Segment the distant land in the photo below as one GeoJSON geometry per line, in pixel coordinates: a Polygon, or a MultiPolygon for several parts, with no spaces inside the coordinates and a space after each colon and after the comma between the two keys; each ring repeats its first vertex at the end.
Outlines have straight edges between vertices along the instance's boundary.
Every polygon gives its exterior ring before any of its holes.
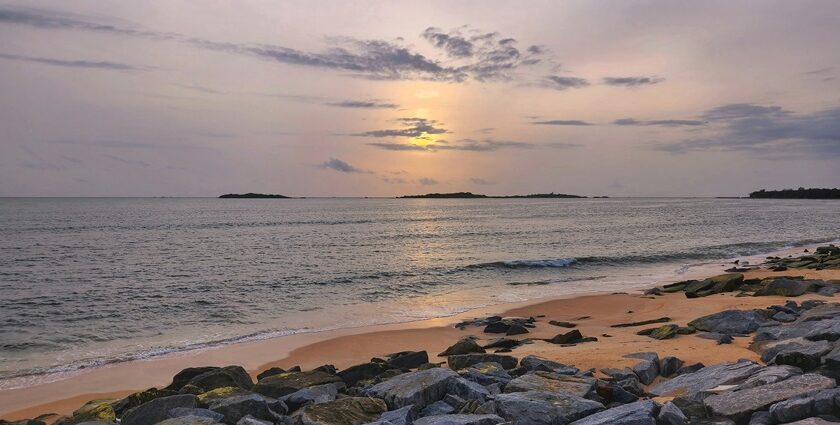
{"type": "Polygon", "coordinates": [[[225,194],[218,197],[221,198],[253,198],[257,199],[276,198],[274,199],[281,198],[291,198],[283,195],[275,194],[271,194],[249,193],[244,194],[225,194]]]}
{"type": "Polygon", "coordinates": [[[455,192],[451,193],[430,193],[422,195],[407,195],[398,198],[456,198],[460,199],[469,198],[587,198],[584,196],[550,193],[544,194],[515,195],[503,196],[491,196],[480,194],[476,194],[469,192],[455,192]]]}
{"type": "Polygon", "coordinates": [[[791,199],[840,199],[840,189],[835,188],[831,189],[827,188],[805,188],[801,187],[797,189],[772,190],[768,191],[763,189],[749,194],[749,198],[791,199]]]}

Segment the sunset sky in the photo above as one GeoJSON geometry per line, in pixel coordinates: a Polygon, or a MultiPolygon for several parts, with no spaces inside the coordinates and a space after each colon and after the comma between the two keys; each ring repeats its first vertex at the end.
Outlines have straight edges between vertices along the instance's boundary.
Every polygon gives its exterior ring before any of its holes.
{"type": "Polygon", "coordinates": [[[232,192],[278,193],[295,196],[387,196],[432,192],[467,191],[492,194],[551,192],[617,196],[739,196],[759,188],[840,187],[840,1],[526,1],[154,1],[0,1],[0,196],[212,196],[232,192]]]}

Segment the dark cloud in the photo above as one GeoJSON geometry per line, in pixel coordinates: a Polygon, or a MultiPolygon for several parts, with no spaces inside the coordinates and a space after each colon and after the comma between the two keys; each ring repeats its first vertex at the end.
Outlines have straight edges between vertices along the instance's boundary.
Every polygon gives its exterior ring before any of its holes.
{"type": "Polygon", "coordinates": [[[579,120],[548,120],[544,121],[538,121],[532,122],[532,124],[539,125],[566,126],[589,126],[594,124],[585,121],[579,120]]]}
{"type": "Polygon", "coordinates": [[[388,143],[374,142],[372,143],[368,143],[368,145],[381,149],[395,151],[427,151],[431,150],[419,145],[412,144],[392,143],[388,143]]]}
{"type": "Polygon", "coordinates": [[[145,167],[150,167],[150,164],[144,161],[140,160],[125,158],[109,154],[104,154],[103,156],[108,159],[127,165],[133,165],[145,167]]]}
{"type": "Polygon", "coordinates": [[[439,121],[423,118],[410,117],[406,118],[400,118],[395,121],[403,125],[403,128],[397,129],[374,130],[361,133],[354,134],[354,136],[382,138],[389,137],[426,138],[428,135],[448,133],[446,129],[441,127],[439,121]]]}
{"type": "Polygon", "coordinates": [[[453,143],[443,140],[439,140],[425,145],[421,145],[409,143],[368,143],[368,145],[381,149],[393,151],[423,151],[427,152],[450,151],[490,152],[505,149],[529,149],[536,146],[530,143],[524,142],[487,139],[480,140],[470,139],[462,139],[453,143]]]}
{"type": "Polygon", "coordinates": [[[371,172],[369,171],[357,168],[342,160],[334,158],[329,159],[331,160],[326,161],[320,165],[321,168],[334,170],[345,173],[364,173],[368,174],[371,172]]]}
{"type": "Polygon", "coordinates": [[[469,183],[470,182],[477,185],[495,185],[496,183],[497,182],[487,180],[480,178],[479,178],[474,177],[469,179],[469,183]]]}
{"type": "Polygon", "coordinates": [[[122,27],[106,23],[92,22],[88,17],[72,14],[34,8],[0,6],[0,23],[20,25],[46,29],[75,30],[98,32],[120,35],[153,39],[175,39],[182,37],[176,34],[148,31],[122,27]]]}
{"type": "Polygon", "coordinates": [[[840,158],[840,107],[808,113],[794,113],[777,106],[761,106],[750,104],[733,104],[715,108],[706,112],[704,117],[714,117],[720,126],[719,132],[712,137],[692,139],[671,143],[656,145],[657,149],[675,153],[709,150],[749,152],[760,157],[774,159],[807,158],[840,158]]]}
{"type": "Polygon", "coordinates": [[[557,142],[548,142],[550,143],[545,143],[543,146],[556,149],[570,149],[579,147],[581,145],[571,143],[557,142]]]}
{"type": "Polygon", "coordinates": [[[607,85],[618,86],[633,87],[656,84],[665,80],[663,78],[652,76],[634,76],[632,77],[607,77],[603,78],[603,83],[607,85]]]}
{"type": "Polygon", "coordinates": [[[474,53],[474,47],[473,43],[465,38],[459,33],[446,33],[438,28],[433,27],[429,27],[420,35],[436,47],[443,49],[451,57],[461,58],[472,57],[474,53]]]}
{"type": "Polygon", "coordinates": [[[586,79],[574,77],[569,77],[553,75],[549,75],[544,77],[540,85],[544,87],[551,88],[557,90],[564,90],[572,88],[580,88],[589,86],[590,84],[586,79]]]}
{"type": "Polygon", "coordinates": [[[436,179],[425,177],[423,177],[418,179],[418,181],[420,184],[425,186],[430,185],[435,185],[439,184],[439,181],[435,180],[436,179]]]}
{"type": "Polygon", "coordinates": [[[134,66],[120,63],[105,61],[75,60],[66,60],[18,55],[14,54],[0,53],[0,59],[12,60],[64,67],[79,68],[107,70],[124,71],[135,71],[141,69],[134,66]]]}
{"type": "Polygon", "coordinates": [[[402,178],[398,177],[392,177],[384,176],[380,179],[384,182],[390,184],[406,184],[409,182],[408,181],[402,178]]]}
{"type": "Polygon", "coordinates": [[[810,75],[818,75],[830,73],[835,70],[835,66],[830,66],[832,67],[827,67],[813,70],[805,72],[805,74],[810,75]]]}
{"type": "Polygon", "coordinates": [[[623,118],[612,121],[613,125],[626,126],[664,126],[669,127],[692,126],[701,126],[706,124],[706,121],[696,120],[686,120],[674,119],[658,120],[642,121],[631,118],[623,118]]]}
{"type": "Polygon", "coordinates": [[[123,149],[176,149],[199,150],[212,150],[211,147],[205,146],[178,144],[170,144],[142,142],[113,140],[86,140],[64,139],[59,139],[55,140],[48,140],[44,143],[68,145],[93,146],[123,149]]]}
{"type": "Polygon", "coordinates": [[[373,100],[346,100],[326,103],[326,105],[347,108],[370,109],[395,109],[399,107],[399,104],[384,102],[375,99],[373,100]]]}

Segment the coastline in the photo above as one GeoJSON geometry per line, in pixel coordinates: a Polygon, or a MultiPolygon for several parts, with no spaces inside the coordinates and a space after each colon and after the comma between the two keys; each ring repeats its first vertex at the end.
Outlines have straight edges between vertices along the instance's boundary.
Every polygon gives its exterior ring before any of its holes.
{"type": "MultiPolygon", "coordinates": [[[[728,294],[688,300],[681,292],[651,299],[638,293],[603,293],[554,297],[484,307],[447,317],[408,322],[296,334],[110,365],[80,372],[61,380],[31,386],[0,391],[0,417],[9,420],[36,416],[46,413],[68,414],[89,399],[121,397],[135,391],[167,385],[173,374],[186,367],[210,365],[242,365],[253,376],[271,366],[290,367],[296,365],[309,369],[328,363],[340,368],[368,361],[372,357],[405,350],[427,350],[435,363],[446,359],[433,356],[460,338],[469,334],[487,338],[474,329],[459,330],[451,326],[461,320],[492,314],[508,316],[534,316],[545,315],[546,319],[569,320],[582,316],[592,316],[578,323],[582,334],[600,337],[598,342],[567,347],[541,343],[521,346],[514,351],[516,356],[535,354],[586,369],[632,363],[622,354],[653,349],[663,355],[677,355],[689,362],[699,361],[713,363],[741,358],[757,359],[757,354],[747,348],[748,338],[739,338],[731,345],[717,346],[714,341],[691,337],[660,341],[636,335],[637,328],[611,329],[610,324],[667,316],[682,324],[697,317],[729,308],[764,308],[787,298],[776,296],[741,298],[728,294]]],[[[840,279],[838,270],[797,270],[795,274],[809,278],[840,279]]],[[[563,329],[541,322],[528,337],[549,338],[563,329]]],[[[745,273],[749,277],[779,276],[791,273],[758,270],[745,273]]],[[[706,270],[703,277],[719,274],[726,265],[720,264],[720,270],[706,270]]],[[[796,299],[828,299],[814,293],[796,299]]],[[[788,249],[792,253],[801,253],[805,246],[788,249]]],[[[651,282],[649,287],[668,282],[651,282]]]]}

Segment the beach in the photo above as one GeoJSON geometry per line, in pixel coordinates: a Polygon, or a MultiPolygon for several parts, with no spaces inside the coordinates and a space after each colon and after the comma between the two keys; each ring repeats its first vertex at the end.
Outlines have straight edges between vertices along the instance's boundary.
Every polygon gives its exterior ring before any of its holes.
{"type": "MultiPolygon", "coordinates": [[[[454,325],[463,320],[495,314],[509,316],[537,318],[536,327],[518,338],[550,338],[567,330],[548,324],[548,320],[571,321],[584,336],[596,337],[598,341],[566,346],[537,341],[516,347],[511,354],[520,357],[532,354],[586,370],[630,366],[638,360],[623,358],[628,353],[653,351],[662,356],[677,356],[687,364],[699,362],[709,364],[746,359],[758,361],[759,355],[748,347],[753,338],[737,336],[732,344],[718,345],[715,341],[690,335],[664,340],[657,340],[636,334],[641,327],[614,328],[615,324],[668,317],[670,322],[683,326],[694,318],[730,309],[759,309],[785,302],[787,298],[779,296],[739,297],[732,291],[699,298],[687,298],[682,292],[649,296],[636,291],[628,293],[614,293],[541,300],[483,308],[448,317],[428,320],[300,334],[118,364],[75,373],[65,379],[33,386],[0,391],[0,417],[9,420],[35,417],[47,413],[68,414],[88,400],[102,398],[119,398],[146,388],[166,386],[176,372],[187,367],[241,365],[255,378],[258,373],[271,367],[289,368],[296,365],[306,370],[330,363],[340,370],[391,353],[410,350],[427,350],[431,362],[445,362],[447,358],[434,356],[461,338],[473,334],[483,344],[497,336],[482,333],[480,328],[455,329],[454,325]]],[[[792,274],[809,279],[840,280],[840,269],[819,270],[803,269],[792,274]]],[[[763,268],[744,272],[744,280],[792,275],[791,271],[773,272],[763,268]]],[[[796,298],[797,303],[807,300],[833,301],[822,295],[806,294],[796,298]]]]}

